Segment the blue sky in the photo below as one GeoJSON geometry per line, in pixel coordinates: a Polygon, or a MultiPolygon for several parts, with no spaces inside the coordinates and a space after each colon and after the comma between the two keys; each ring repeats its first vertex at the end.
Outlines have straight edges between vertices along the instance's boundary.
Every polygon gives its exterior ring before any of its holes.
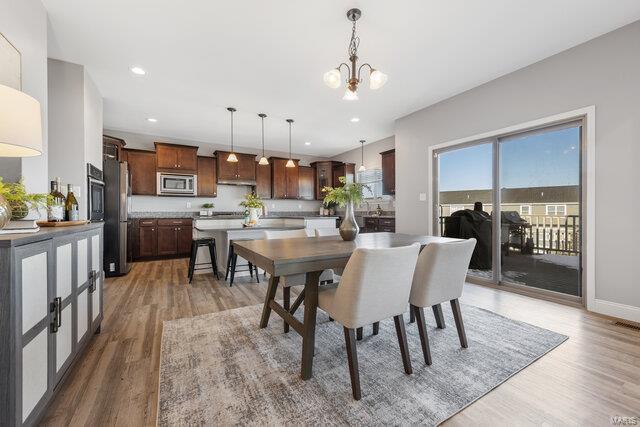
{"type": "MultiPolygon", "coordinates": [[[[506,140],[500,144],[501,153],[501,188],[514,188],[544,186],[575,185],[579,184],[579,157],[580,133],[578,127],[574,127],[515,139],[506,140]]],[[[439,191],[483,189],[492,189],[492,145],[490,143],[440,154],[439,191]]]]}

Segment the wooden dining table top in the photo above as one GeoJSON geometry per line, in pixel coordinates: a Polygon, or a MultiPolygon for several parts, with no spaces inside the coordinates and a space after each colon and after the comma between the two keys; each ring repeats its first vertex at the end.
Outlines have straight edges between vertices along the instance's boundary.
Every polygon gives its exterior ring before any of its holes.
{"type": "Polygon", "coordinates": [[[345,241],[339,236],[335,236],[239,241],[234,243],[234,249],[239,256],[252,262],[272,275],[279,276],[302,273],[344,266],[356,248],[387,248],[407,246],[417,242],[423,247],[430,243],[459,241],[457,239],[433,236],[404,234],[400,233],[379,232],[359,234],[354,241],[345,241]]]}

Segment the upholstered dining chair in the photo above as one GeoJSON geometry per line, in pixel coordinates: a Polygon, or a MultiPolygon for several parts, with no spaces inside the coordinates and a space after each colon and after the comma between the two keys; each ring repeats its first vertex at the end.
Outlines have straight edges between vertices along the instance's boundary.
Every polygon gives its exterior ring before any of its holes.
{"type": "MultiPolygon", "coordinates": [[[[316,228],[314,231],[315,237],[334,236],[339,236],[339,229],[337,228],[323,227],[325,228],[316,228]]],[[[334,268],[333,271],[334,278],[333,276],[334,281],[339,281],[341,276],[344,269],[342,268],[334,268]]]]}
{"type": "MultiPolygon", "coordinates": [[[[295,275],[281,276],[278,283],[282,285],[283,295],[283,308],[288,311],[291,309],[291,286],[304,286],[306,282],[306,274],[295,274],[295,275]]],[[[307,229],[297,229],[295,230],[267,230],[263,231],[263,240],[273,239],[306,238],[309,237],[307,229]]],[[[320,279],[320,283],[327,282],[333,283],[333,273],[330,269],[321,274],[320,279]]],[[[297,300],[301,303],[304,298],[304,290],[302,290],[297,300]]],[[[284,331],[286,334],[289,330],[289,325],[284,321],[284,331]]],[[[294,304],[294,309],[292,315],[296,310],[298,305],[294,304]]]]}
{"type": "Polygon", "coordinates": [[[472,238],[467,240],[457,242],[437,243],[428,244],[421,252],[417,261],[409,301],[411,309],[416,316],[425,363],[430,366],[432,361],[426,327],[424,312],[424,307],[431,307],[449,301],[452,309],[461,346],[466,349],[468,345],[458,298],[461,297],[471,256],[476,244],[476,239],[472,238]]]}
{"type": "Polygon", "coordinates": [[[340,284],[321,288],[318,297],[318,306],[337,322],[343,325],[352,389],[353,399],[360,400],[361,394],[355,334],[356,329],[368,324],[393,317],[403,362],[405,373],[411,374],[412,370],[404,324],[403,313],[406,309],[411,287],[412,280],[420,245],[416,243],[410,246],[393,248],[371,249],[359,248],[354,251],[345,267],[340,284]]]}

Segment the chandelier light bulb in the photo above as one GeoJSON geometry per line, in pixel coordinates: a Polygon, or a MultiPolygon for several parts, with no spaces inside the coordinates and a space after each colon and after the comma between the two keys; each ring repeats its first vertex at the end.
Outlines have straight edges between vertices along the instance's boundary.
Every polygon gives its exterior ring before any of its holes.
{"type": "Polygon", "coordinates": [[[349,101],[353,101],[358,100],[358,95],[356,91],[351,89],[347,88],[344,95],[342,99],[345,100],[349,101]]]}
{"type": "Polygon", "coordinates": [[[387,75],[378,70],[372,69],[370,75],[370,89],[375,90],[380,88],[385,85],[388,79],[387,75]]]}
{"type": "Polygon", "coordinates": [[[263,166],[268,165],[269,165],[268,159],[264,156],[262,156],[259,161],[258,164],[263,166]]]}
{"type": "Polygon", "coordinates": [[[238,159],[235,153],[231,152],[227,158],[227,161],[230,162],[238,162],[238,159]]]}
{"type": "Polygon", "coordinates": [[[336,68],[325,73],[323,77],[324,83],[329,87],[333,89],[340,87],[341,83],[341,77],[340,70],[336,68]]]}

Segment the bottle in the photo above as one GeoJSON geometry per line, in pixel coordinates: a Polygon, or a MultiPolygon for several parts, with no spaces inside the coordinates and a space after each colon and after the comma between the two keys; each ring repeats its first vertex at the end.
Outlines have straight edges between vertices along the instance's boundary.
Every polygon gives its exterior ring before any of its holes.
{"type": "Polygon", "coordinates": [[[79,221],[79,212],[78,203],[76,198],[73,192],[72,184],[67,184],[67,194],[65,204],[65,212],[67,221],[79,221]]]}
{"type": "Polygon", "coordinates": [[[63,221],[65,216],[64,208],[65,204],[65,197],[59,190],[60,178],[56,178],[55,180],[51,181],[51,193],[50,191],[51,201],[48,210],[48,221],[63,221]]]}

